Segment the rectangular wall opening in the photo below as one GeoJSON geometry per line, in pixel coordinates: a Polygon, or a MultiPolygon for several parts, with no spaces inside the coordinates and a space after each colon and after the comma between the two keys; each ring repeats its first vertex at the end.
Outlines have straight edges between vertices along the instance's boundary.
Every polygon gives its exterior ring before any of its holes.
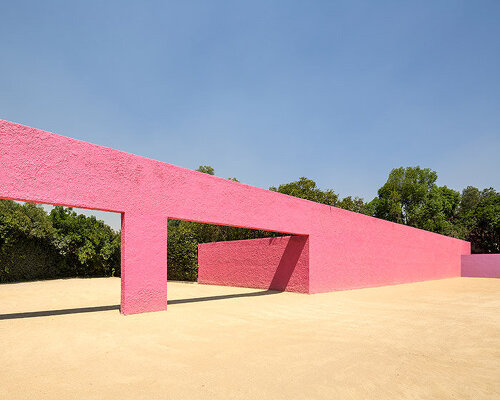
{"type": "Polygon", "coordinates": [[[168,219],[168,280],[173,281],[183,281],[214,285],[253,288],[282,291],[308,292],[308,269],[309,265],[307,236],[294,236],[283,233],[187,221],[168,219]]]}
{"type": "Polygon", "coordinates": [[[119,310],[120,298],[121,249],[120,236],[121,213],[117,213],[57,206],[0,199],[0,282],[4,293],[9,292],[14,289],[11,283],[22,283],[14,287],[20,293],[19,298],[8,296],[2,301],[1,315],[15,311],[19,313],[18,317],[22,319],[24,311],[29,316],[42,316],[54,310],[55,315],[63,313],[101,311],[112,309],[119,310]],[[95,280],[80,278],[104,278],[95,280]],[[25,291],[30,296],[21,296],[25,291]]]}

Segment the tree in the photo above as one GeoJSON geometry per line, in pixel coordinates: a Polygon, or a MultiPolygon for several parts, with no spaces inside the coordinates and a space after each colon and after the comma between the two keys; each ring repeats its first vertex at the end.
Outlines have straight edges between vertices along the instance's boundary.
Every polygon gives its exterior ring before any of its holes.
{"type": "Polygon", "coordinates": [[[481,199],[481,193],[478,188],[471,186],[466,187],[468,188],[463,189],[459,207],[459,214],[463,216],[468,214],[474,210],[477,206],[481,199]]]}
{"type": "Polygon", "coordinates": [[[437,173],[427,168],[416,167],[397,168],[392,170],[386,183],[379,189],[377,198],[373,200],[374,216],[380,218],[408,225],[433,232],[463,239],[467,238],[468,232],[464,225],[457,223],[460,208],[472,202],[474,197],[472,192],[467,196],[462,206],[460,193],[446,186],[439,187],[435,183],[437,179],[437,173]]]}
{"type": "Polygon", "coordinates": [[[31,203],[19,204],[13,201],[0,199],[0,282],[12,282],[44,279],[59,276],[59,269],[62,259],[53,242],[54,229],[44,209],[39,205],[31,203]]]}
{"type": "Polygon", "coordinates": [[[445,186],[441,187],[433,186],[427,194],[421,207],[416,210],[415,221],[415,226],[422,229],[450,236],[459,237],[464,238],[465,233],[456,226],[455,221],[460,200],[460,193],[445,186]]]}
{"type": "Polygon", "coordinates": [[[201,165],[195,170],[202,173],[210,174],[208,175],[214,175],[214,168],[210,166],[206,165],[201,165]]]}
{"type": "Polygon", "coordinates": [[[196,281],[198,272],[197,255],[198,242],[193,231],[190,229],[190,225],[184,221],[179,221],[180,223],[176,225],[174,229],[169,229],[168,236],[167,249],[168,280],[179,280],[196,281]]]}
{"type": "Polygon", "coordinates": [[[88,217],[74,212],[72,208],[58,206],[51,210],[50,216],[55,232],[55,243],[60,252],[65,258],[65,269],[68,276],[120,276],[120,235],[102,221],[97,220],[95,216],[88,217]]]}
{"type": "Polygon", "coordinates": [[[271,186],[269,190],[312,201],[333,206],[335,206],[338,200],[338,195],[331,189],[324,190],[319,189],[314,181],[305,177],[301,177],[299,180],[285,184],[280,185],[277,187],[271,186]]]}
{"type": "Polygon", "coordinates": [[[339,197],[332,189],[322,190],[318,188],[316,182],[305,177],[301,177],[299,180],[285,184],[280,185],[277,187],[271,186],[269,190],[278,192],[316,202],[345,209],[351,211],[368,215],[373,215],[373,207],[371,203],[365,203],[363,199],[359,197],[354,197],[348,196],[339,201],[339,197]]]}
{"type": "Polygon", "coordinates": [[[500,193],[491,188],[480,190],[470,186],[463,190],[462,197],[459,208],[458,219],[458,223],[467,233],[467,238],[471,243],[471,249],[473,253],[500,253],[500,193]]]}
{"type": "Polygon", "coordinates": [[[435,185],[437,178],[437,173],[427,168],[422,169],[419,166],[415,167],[410,167],[393,169],[390,173],[387,181],[378,191],[378,196],[374,203],[376,217],[403,224],[414,226],[418,225],[417,221],[418,217],[430,191],[435,185]]]}
{"type": "Polygon", "coordinates": [[[355,197],[347,196],[340,201],[336,203],[336,207],[363,214],[369,215],[373,215],[373,207],[371,203],[365,203],[363,199],[359,197],[355,197]]]}

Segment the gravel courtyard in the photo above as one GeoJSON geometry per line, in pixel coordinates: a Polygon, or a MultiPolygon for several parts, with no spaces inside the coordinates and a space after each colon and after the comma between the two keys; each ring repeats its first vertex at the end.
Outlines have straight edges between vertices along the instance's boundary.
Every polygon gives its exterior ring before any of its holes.
{"type": "Polygon", "coordinates": [[[120,315],[117,306],[120,300],[120,280],[116,278],[76,279],[0,285],[0,399],[26,399],[288,399],[500,399],[500,279],[460,278],[376,288],[312,295],[269,292],[259,290],[169,282],[169,311],[127,316],[120,315]]]}

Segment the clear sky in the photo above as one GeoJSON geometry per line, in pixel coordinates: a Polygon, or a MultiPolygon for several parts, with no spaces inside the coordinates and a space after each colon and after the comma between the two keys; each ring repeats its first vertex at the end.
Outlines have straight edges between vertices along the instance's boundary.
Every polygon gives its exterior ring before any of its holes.
{"type": "Polygon", "coordinates": [[[315,180],[323,188],[332,188],[342,196],[357,195],[371,201],[393,167],[419,165],[437,170],[440,184],[460,190],[467,185],[500,189],[500,1],[492,1],[226,1],[0,1],[0,118],[193,169],[202,164],[212,165],[220,177],[236,177],[242,182],[265,188],[306,176],[315,180]]]}

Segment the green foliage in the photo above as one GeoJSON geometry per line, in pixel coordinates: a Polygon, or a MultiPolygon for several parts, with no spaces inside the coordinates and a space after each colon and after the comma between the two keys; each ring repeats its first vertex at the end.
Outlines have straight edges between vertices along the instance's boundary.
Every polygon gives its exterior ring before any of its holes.
{"type": "Polygon", "coordinates": [[[172,224],[169,219],[167,262],[168,268],[168,279],[173,280],[177,280],[196,281],[198,272],[197,255],[197,249],[198,243],[193,232],[180,221],[174,221],[179,223],[172,224]]]}
{"type": "Polygon", "coordinates": [[[200,165],[196,170],[196,171],[204,173],[211,175],[213,175],[215,174],[214,169],[213,167],[205,165],[200,165]]]}
{"type": "Polygon", "coordinates": [[[0,282],[10,282],[42,279],[57,276],[62,258],[54,246],[53,240],[54,230],[45,212],[41,206],[29,203],[19,204],[9,200],[0,200],[0,282]]]}
{"type": "Polygon", "coordinates": [[[74,212],[72,208],[56,207],[50,212],[50,219],[55,230],[55,242],[60,252],[64,257],[68,276],[120,276],[120,235],[116,233],[107,225],[93,216],[88,217],[74,212]]]}
{"type": "Polygon", "coordinates": [[[456,224],[456,220],[461,196],[458,192],[445,186],[440,187],[436,185],[437,173],[427,168],[422,169],[418,166],[393,169],[389,175],[387,182],[379,189],[377,198],[373,201],[375,217],[381,218],[437,233],[460,238],[466,238],[467,234],[466,230],[456,224]]]}
{"type": "Polygon", "coordinates": [[[378,197],[374,199],[374,216],[442,234],[471,241],[472,253],[500,253],[500,194],[492,188],[481,190],[470,186],[464,189],[462,194],[445,186],[439,187],[435,184],[437,177],[437,173],[429,169],[423,169],[419,167],[406,167],[392,170],[386,183],[378,191],[378,197]]]}
{"type": "Polygon", "coordinates": [[[363,199],[358,197],[351,198],[353,197],[348,196],[340,200],[342,201],[337,202],[335,206],[340,208],[359,213],[369,215],[373,215],[373,203],[365,203],[363,199]]]}
{"type": "Polygon", "coordinates": [[[456,229],[454,221],[456,216],[460,199],[460,193],[445,186],[441,187],[433,186],[426,195],[422,205],[415,210],[415,215],[414,219],[416,227],[445,235],[459,237],[463,236],[459,229],[456,229]]]}
{"type": "Polygon", "coordinates": [[[472,252],[477,253],[500,253],[500,193],[491,188],[480,190],[470,186],[463,190],[458,213],[457,224],[463,228],[467,233],[466,237],[471,243],[472,252]]]}
{"type": "Polygon", "coordinates": [[[335,206],[338,200],[338,196],[331,188],[324,191],[317,187],[316,182],[305,177],[302,177],[298,179],[300,180],[280,185],[277,187],[271,186],[269,190],[312,201],[333,206],[335,206]]]}
{"type": "Polygon", "coordinates": [[[468,188],[463,189],[459,208],[459,212],[462,217],[468,215],[475,210],[481,200],[481,193],[478,188],[471,186],[466,187],[468,188]]]}
{"type": "Polygon", "coordinates": [[[395,222],[413,226],[417,226],[417,216],[421,210],[431,189],[435,186],[435,182],[437,179],[437,173],[427,168],[423,169],[418,166],[416,167],[399,168],[391,170],[388,180],[378,191],[378,198],[375,202],[375,216],[384,219],[395,222]]]}
{"type": "Polygon", "coordinates": [[[10,282],[69,277],[108,276],[118,276],[120,272],[120,235],[105,224],[94,217],[86,217],[82,215],[77,215],[71,208],[55,207],[49,216],[41,206],[32,203],[20,204],[7,200],[0,200],[0,282],[10,282]]]}
{"type": "Polygon", "coordinates": [[[318,188],[316,182],[306,177],[302,177],[298,179],[300,180],[280,185],[277,187],[271,186],[269,190],[320,203],[345,209],[351,211],[371,215],[373,214],[373,206],[369,203],[365,203],[362,198],[348,196],[339,201],[339,196],[331,189],[322,190],[318,188]]]}

